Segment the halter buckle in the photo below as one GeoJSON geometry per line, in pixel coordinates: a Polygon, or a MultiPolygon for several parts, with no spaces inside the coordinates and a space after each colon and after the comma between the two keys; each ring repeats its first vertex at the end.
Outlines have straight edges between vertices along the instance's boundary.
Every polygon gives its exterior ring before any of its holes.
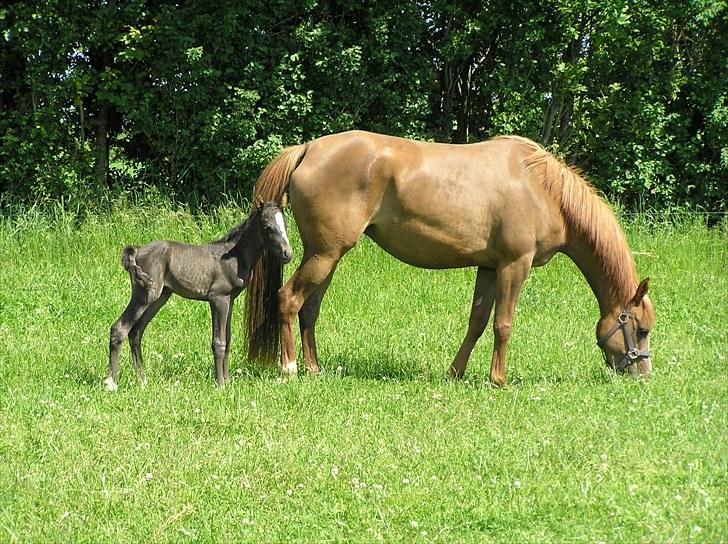
{"type": "Polygon", "coordinates": [[[641,357],[642,355],[639,349],[637,348],[633,348],[627,352],[626,355],[631,361],[635,361],[641,357]]]}
{"type": "Polygon", "coordinates": [[[617,318],[617,322],[621,325],[624,325],[628,323],[629,319],[629,313],[625,311],[626,312],[622,312],[617,318]]]}

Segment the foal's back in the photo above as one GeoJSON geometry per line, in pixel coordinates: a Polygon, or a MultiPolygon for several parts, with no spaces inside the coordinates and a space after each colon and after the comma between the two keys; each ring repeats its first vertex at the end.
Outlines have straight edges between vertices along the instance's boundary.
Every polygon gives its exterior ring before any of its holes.
{"type": "Polygon", "coordinates": [[[244,288],[244,279],[237,276],[237,257],[227,255],[228,248],[223,244],[193,245],[175,241],[159,240],[138,248],[136,262],[154,280],[154,285],[167,287],[177,294],[186,298],[200,300],[208,300],[212,292],[237,290],[244,288]]]}

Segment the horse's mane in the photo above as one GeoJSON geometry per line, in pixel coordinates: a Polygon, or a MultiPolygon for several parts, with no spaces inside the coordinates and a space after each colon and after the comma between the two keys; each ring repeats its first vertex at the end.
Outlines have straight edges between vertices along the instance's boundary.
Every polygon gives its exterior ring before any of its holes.
{"type": "Polygon", "coordinates": [[[637,283],[636,268],[623,231],[611,209],[577,168],[570,167],[533,141],[518,137],[505,137],[518,141],[529,148],[524,161],[525,167],[535,173],[545,188],[558,202],[567,228],[576,235],[585,237],[589,244],[593,248],[595,256],[602,264],[611,293],[617,299],[625,302],[630,298],[637,283]]]}
{"type": "Polygon", "coordinates": [[[248,229],[249,229],[260,210],[259,208],[254,208],[250,215],[233,228],[224,236],[211,242],[213,244],[221,244],[231,242],[238,242],[248,229]]]}

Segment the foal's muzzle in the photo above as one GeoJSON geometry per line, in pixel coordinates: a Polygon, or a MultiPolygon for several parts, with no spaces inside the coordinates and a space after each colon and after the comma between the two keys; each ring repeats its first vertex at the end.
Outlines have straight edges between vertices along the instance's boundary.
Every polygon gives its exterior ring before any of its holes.
{"type": "Polygon", "coordinates": [[[286,264],[290,262],[293,256],[293,250],[290,246],[281,250],[281,259],[284,264],[286,264]]]}

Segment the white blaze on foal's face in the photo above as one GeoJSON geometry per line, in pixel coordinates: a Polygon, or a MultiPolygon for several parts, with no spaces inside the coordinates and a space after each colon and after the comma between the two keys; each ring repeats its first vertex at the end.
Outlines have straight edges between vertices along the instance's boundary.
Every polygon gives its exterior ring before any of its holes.
{"type": "Polygon", "coordinates": [[[288,245],[290,245],[290,242],[288,238],[286,229],[282,212],[279,211],[275,213],[274,218],[277,225],[281,234],[288,245]]]}

